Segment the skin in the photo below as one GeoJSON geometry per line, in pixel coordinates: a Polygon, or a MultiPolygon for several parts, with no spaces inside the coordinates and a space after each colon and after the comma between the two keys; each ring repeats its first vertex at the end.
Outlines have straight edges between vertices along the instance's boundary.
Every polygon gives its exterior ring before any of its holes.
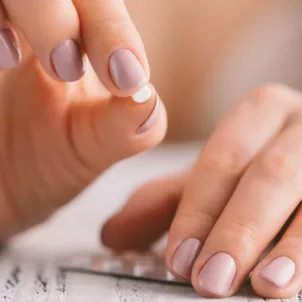
{"type": "Polygon", "coordinates": [[[108,62],[112,54],[118,49],[129,49],[134,54],[141,64],[145,72],[146,77],[145,82],[148,83],[149,77],[149,67],[143,44],[139,35],[129,16],[123,1],[117,0],[106,0],[98,1],[94,0],[80,1],[63,0],[59,1],[31,0],[29,1],[17,0],[4,0],[2,3],[2,11],[0,8],[0,27],[10,27],[20,30],[19,38],[25,38],[35,53],[46,72],[53,78],[58,81],[60,80],[54,70],[50,57],[53,50],[64,41],[72,39],[81,44],[82,50],[87,56],[96,74],[101,82],[109,92],[116,96],[122,97],[126,97],[134,93],[138,87],[130,90],[123,90],[119,89],[112,79],[108,67],[108,62]]]}
{"type": "Polygon", "coordinates": [[[147,121],[154,109],[157,96],[154,90],[151,98],[145,104],[137,104],[130,98],[124,98],[114,97],[100,85],[97,77],[90,66],[82,80],[74,83],[59,82],[49,77],[39,63],[34,54],[28,51],[22,63],[17,68],[2,73],[0,79],[0,107],[1,123],[0,140],[1,144],[0,159],[1,170],[0,175],[0,237],[2,242],[15,233],[42,221],[81,192],[109,167],[118,161],[154,146],[163,139],[166,129],[166,116],[164,106],[159,107],[159,117],[150,129],[142,133],[139,132],[140,127],[147,121]]]}
{"type": "Polygon", "coordinates": [[[142,42],[128,14],[123,1],[118,0],[90,1],[75,1],[14,0],[0,2],[0,28],[11,28],[15,33],[9,38],[14,38],[22,54],[22,60],[13,68],[0,71],[0,108],[1,122],[0,141],[1,145],[0,158],[0,241],[4,241],[14,234],[42,221],[81,192],[109,167],[118,161],[155,146],[163,139],[166,131],[166,114],[164,106],[152,85],[152,96],[144,104],[136,104],[129,96],[136,91],[119,89],[109,73],[109,59],[113,52],[120,48],[130,49],[143,67],[147,83],[149,79],[149,68],[142,42]],[[77,82],[65,82],[57,76],[50,61],[52,50],[64,40],[74,39],[81,45],[84,59],[86,57],[86,71],[77,82]],[[152,117],[153,123],[148,119],[152,117]]]}
{"type": "Polygon", "coordinates": [[[232,256],[237,266],[235,277],[226,296],[235,294],[248,275],[253,269],[252,282],[254,290],[261,296],[269,298],[286,298],[298,293],[302,286],[302,258],[300,258],[302,214],[299,206],[302,195],[301,185],[302,173],[300,160],[302,149],[298,138],[302,133],[302,95],[298,92],[281,85],[270,85],[256,90],[239,101],[222,120],[201,151],[199,158],[192,170],[188,171],[185,177],[181,176],[156,181],[142,188],[130,198],[126,206],[106,223],[102,231],[102,240],[107,246],[119,251],[130,249],[146,249],[165,232],[169,230],[169,236],[166,257],[167,265],[177,278],[182,278],[173,270],[173,258],[180,243],[189,238],[196,238],[203,242],[202,248],[198,254],[189,278],[197,292],[203,297],[222,297],[205,291],[199,287],[198,275],[209,259],[218,252],[223,252],[232,256]],[[264,266],[279,256],[287,257],[295,262],[296,268],[294,276],[284,288],[278,288],[272,283],[262,278],[261,271],[264,266]],[[297,211],[292,221],[278,243],[266,257],[257,265],[257,261],[267,246],[279,232],[297,207],[297,211]],[[164,208],[166,217],[173,218],[169,221],[161,219],[164,208]],[[144,218],[149,216],[156,228],[150,228],[150,222],[144,218]],[[139,229],[130,223],[130,219],[140,225],[139,229]],[[147,207],[141,200],[149,200],[147,207]],[[135,209],[130,214],[129,208],[135,209]]]}
{"type": "MultiPolygon", "coordinates": [[[[0,240],[4,241],[15,233],[43,220],[82,191],[115,162],[154,146],[162,140],[166,129],[165,110],[161,106],[160,117],[147,132],[139,133],[140,126],[146,122],[154,109],[157,96],[155,90],[149,102],[137,105],[129,97],[134,91],[122,91],[114,83],[108,71],[108,60],[117,48],[129,48],[139,60],[149,81],[149,67],[143,45],[122,1],[114,0],[91,0],[81,1],[3,0],[0,15],[0,25],[15,28],[23,54],[22,63],[15,69],[1,73],[0,80],[1,149],[0,154],[0,240]],[[48,56],[57,44],[69,38],[79,42],[89,61],[85,75],[77,83],[63,83],[55,74],[48,56]]],[[[226,116],[211,136],[192,170],[180,175],[156,181],[140,189],[117,215],[110,219],[102,231],[102,240],[109,247],[118,251],[133,249],[145,250],[166,231],[170,230],[166,256],[168,268],[178,277],[173,268],[173,257],[181,242],[188,238],[197,238],[203,242],[203,247],[195,260],[190,279],[197,292],[202,296],[214,296],[199,287],[198,274],[212,255],[222,251],[232,256],[237,266],[235,278],[227,295],[233,295],[253,268],[252,284],[257,293],[264,297],[285,298],[297,293],[302,286],[301,269],[302,263],[298,252],[301,246],[301,209],[297,210],[295,217],[276,247],[256,266],[257,261],[267,244],[275,237],[289,217],[299,205],[302,195],[301,184],[302,172],[300,161],[302,151],[300,143],[302,107],[300,93],[277,84],[258,89],[244,97],[226,116]],[[290,283],[281,290],[261,277],[261,269],[277,256],[287,256],[296,263],[296,272],[290,283]]],[[[193,59],[185,65],[195,67],[186,69],[178,66],[184,73],[174,79],[175,70],[156,81],[165,88],[169,107],[177,98],[178,109],[188,108],[188,103],[181,101],[189,99],[212,63],[208,61],[208,54],[218,58],[221,53],[214,53],[234,37],[234,29],[242,26],[259,8],[254,1],[234,1],[229,20],[238,20],[227,28],[223,22],[214,39],[212,34],[207,37],[216,43],[206,50],[199,65],[195,66],[196,58],[184,48],[178,55],[193,59]],[[179,88],[184,79],[191,80],[188,90],[179,88]],[[249,8],[244,15],[237,3],[249,8]]],[[[172,120],[177,125],[180,116],[173,110],[176,114],[172,120]]]]}

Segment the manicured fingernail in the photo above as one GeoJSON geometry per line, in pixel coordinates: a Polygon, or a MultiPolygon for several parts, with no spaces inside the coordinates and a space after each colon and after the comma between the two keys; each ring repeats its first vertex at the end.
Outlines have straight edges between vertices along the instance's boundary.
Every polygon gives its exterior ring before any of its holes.
{"type": "Polygon", "coordinates": [[[147,82],[145,71],[137,58],[130,50],[126,49],[118,49],[111,57],[109,63],[110,72],[113,79],[115,83],[121,90],[127,90],[138,89],[147,82]]]}
{"type": "Polygon", "coordinates": [[[72,40],[67,40],[60,44],[52,51],[51,56],[53,66],[59,78],[64,81],[69,82],[77,81],[84,75],[85,71],[85,66],[83,56],[80,45],[76,41],[72,40]]]}
{"type": "Polygon", "coordinates": [[[144,86],[144,87],[139,90],[139,91],[132,95],[132,99],[137,103],[143,103],[147,101],[151,98],[152,94],[152,92],[151,88],[147,85],[144,86]]]}
{"type": "Polygon", "coordinates": [[[273,260],[264,267],[260,273],[261,277],[272,283],[277,287],[280,288],[284,288],[288,285],[295,273],[295,264],[290,258],[286,257],[280,257],[273,260]]]}
{"type": "Polygon", "coordinates": [[[230,290],[236,271],[236,264],[233,258],[229,255],[225,253],[217,253],[209,259],[201,271],[199,275],[199,285],[202,291],[212,294],[220,296],[224,296],[228,294],[230,290]]]}
{"type": "Polygon", "coordinates": [[[190,280],[192,268],[197,257],[202,247],[202,244],[200,240],[194,238],[190,238],[185,240],[180,244],[180,245],[176,251],[173,260],[173,264],[172,262],[174,272],[181,276],[190,280]]]}
{"type": "Polygon", "coordinates": [[[5,29],[0,30],[0,68],[7,69],[13,68],[17,66],[21,60],[21,54],[20,50],[17,46],[14,35],[13,35],[12,31],[8,28],[3,28],[5,29]]]}
{"type": "Polygon", "coordinates": [[[154,108],[149,116],[143,124],[139,127],[138,132],[139,134],[144,133],[151,129],[157,122],[160,116],[161,106],[162,106],[161,101],[157,95],[156,97],[156,102],[154,108]]]}

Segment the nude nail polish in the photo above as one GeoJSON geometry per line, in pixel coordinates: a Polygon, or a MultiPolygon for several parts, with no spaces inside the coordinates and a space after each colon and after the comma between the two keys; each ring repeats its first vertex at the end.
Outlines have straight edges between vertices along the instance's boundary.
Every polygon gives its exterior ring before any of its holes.
{"type": "Polygon", "coordinates": [[[207,293],[213,294],[219,296],[223,296],[228,295],[234,278],[236,273],[236,264],[233,258],[229,255],[225,253],[218,253],[213,255],[204,266],[201,271],[199,275],[199,285],[201,290],[207,293]]]}
{"type": "Polygon", "coordinates": [[[73,82],[78,80],[84,75],[85,71],[85,65],[80,45],[76,41],[72,40],[67,40],[60,44],[52,51],[51,56],[53,66],[59,78],[64,81],[69,82],[73,82]]]}
{"type": "Polygon", "coordinates": [[[178,248],[175,253],[172,264],[174,272],[183,277],[190,280],[192,268],[197,257],[202,247],[202,244],[200,240],[194,238],[190,238],[183,241],[178,248]]]}
{"type": "Polygon", "coordinates": [[[138,89],[145,84],[147,80],[144,69],[138,59],[130,50],[126,49],[120,49],[113,53],[109,61],[109,67],[112,78],[118,87],[123,90],[129,90],[138,89]]]}
{"type": "Polygon", "coordinates": [[[16,43],[15,38],[12,31],[8,28],[3,28],[5,29],[0,30],[0,68],[5,69],[9,69],[14,68],[18,65],[21,60],[21,52],[16,43]]]}
{"type": "Polygon", "coordinates": [[[273,284],[277,287],[280,288],[284,288],[289,284],[295,273],[295,264],[290,258],[286,257],[278,257],[267,264],[262,270],[260,274],[260,276],[273,284]]]}

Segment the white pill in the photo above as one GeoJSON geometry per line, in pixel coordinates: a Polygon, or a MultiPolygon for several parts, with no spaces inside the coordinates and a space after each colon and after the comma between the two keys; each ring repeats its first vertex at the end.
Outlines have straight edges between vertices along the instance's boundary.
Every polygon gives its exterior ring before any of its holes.
{"type": "Polygon", "coordinates": [[[134,94],[132,95],[132,99],[137,103],[143,103],[147,101],[151,98],[152,94],[152,92],[151,88],[147,85],[146,85],[134,94]]]}

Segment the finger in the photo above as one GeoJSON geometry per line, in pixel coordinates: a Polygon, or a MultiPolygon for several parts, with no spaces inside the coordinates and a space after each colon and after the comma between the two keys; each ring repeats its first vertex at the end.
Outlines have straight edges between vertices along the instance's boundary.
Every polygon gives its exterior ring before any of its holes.
{"type": "Polygon", "coordinates": [[[13,213],[3,212],[7,217],[0,231],[0,239],[5,240],[14,233],[43,220],[59,207],[73,199],[98,177],[108,167],[121,159],[154,146],[161,141],[164,136],[166,128],[166,113],[164,108],[152,87],[153,93],[147,103],[137,105],[130,99],[97,97],[98,93],[88,99],[81,80],[81,85],[61,83],[50,78],[45,72],[41,72],[42,66],[33,58],[8,74],[3,84],[10,92],[4,103],[1,118],[4,124],[13,123],[16,135],[12,137],[6,126],[0,127],[5,147],[2,153],[4,170],[13,169],[11,174],[5,177],[5,196],[1,203],[7,203],[5,210],[13,213]],[[11,157],[10,146],[16,151],[12,165],[11,157]],[[15,169],[23,172],[22,176],[18,173],[14,173],[15,169]],[[16,99],[22,101],[16,106],[16,99]],[[9,119],[12,115],[18,119],[9,119]],[[17,82],[19,89],[14,89],[17,82]]]}
{"type": "Polygon", "coordinates": [[[119,0],[103,0],[99,1],[91,0],[76,0],[75,3],[80,17],[82,34],[86,50],[91,63],[101,81],[112,94],[120,96],[129,96],[137,91],[149,82],[149,69],[143,45],[141,40],[127,12],[124,2],[119,0]]]}
{"type": "Polygon", "coordinates": [[[172,272],[176,275],[185,278],[189,278],[194,261],[207,237],[231,196],[246,168],[254,157],[282,128],[286,122],[288,114],[298,102],[299,95],[283,87],[271,86],[258,90],[247,97],[230,112],[218,127],[202,151],[199,159],[189,179],[177,213],[170,230],[167,257],[167,263],[172,272]],[[187,250],[191,250],[191,254],[187,255],[187,250]]]}
{"type": "Polygon", "coordinates": [[[254,289],[260,296],[270,298],[287,298],[292,297],[300,291],[302,287],[302,258],[301,256],[302,240],[301,230],[302,226],[302,212],[301,205],[291,225],[280,241],[267,257],[262,260],[255,269],[252,276],[252,284],[254,289]]]}
{"type": "Polygon", "coordinates": [[[159,143],[164,137],[166,130],[166,112],[163,104],[152,87],[151,88],[153,92],[148,102],[139,105],[134,103],[131,98],[120,98],[116,97],[108,101],[98,101],[89,103],[85,102],[79,102],[74,104],[69,114],[70,133],[72,142],[78,154],[89,167],[98,173],[117,161],[136,154],[152,147],[159,143]]]}
{"type": "MultiPolygon", "coordinates": [[[[17,153],[13,166],[27,175],[23,181],[18,182],[18,190],[14,190],[10,199],[16,201],[15,207],[20,210],[22,218],[18,219],[18,230],[44,219],[57,208],[65,204],[80,193],[111,165],[124,158],[153,147],[163,139],[166,129],[166,114],[165,109],[154,90],[148,102],[137,105],[129,98],[123,99],[115,97],[87,99],[82,85],[68,85],[53,80],[40,71],[41,65],[28,61],[19,68],[12,71],[11,75],[6,78],[5,86],[14,87],[17,79],[22,78],[17,89],[12,89],[12,93],[5,103],[4,113],[12,112],[19,117],[16,130],[21,135],[15,140],[17,153]],[[10,100],[27,100],[17,106],[10,100]],[[27,206],[30,202],[34,204],[33,208],[27,206]],[[36,195],[33,202],[31,194],[36,195]],[[22,194],[22,198],[18,198],[18,194],[22,194]]],[[[9,235],[4,229],[0,234],[1,239],[9,235]]],[[[14,186],[12,178],[7,180],[9,188],[14,186]]],[[[7,138],[5,126],[3,136],[7,138]]],[[[16,225],[16,219],[12,219],[12,223],[16,225]]]]}
{"type": "Polygon", "coordinates": [[[177,175],[154,181],[143,186],[134,193],[129,199],[123,208],[115,215],[107,221],[102,230],[102,241],[106,246],[119,252],[127,250],[146,250],[166,232],[169,228],[173,218],[180,199],[185,181],[185,175],[177,175]]]}
{"type": "Polygon", "coordinates": [[[0,69],[9,69],[14,68],[20,63],[21,59],[21,51],[19,47],[15,32],[11,28],[7,21],[4,9],[0,2],[0,69]]]}
{"type": "Polygon", "coordinates": [[[54,0],[47,1],[41,0],[31,0],[27,1],[19,0],[3,0],[4,6],[11,21],[19,27],[24,34],[28,41],[39,58],[41,63],[47,72],[52,76],[57,79],[70,82],[78,80],[84,75],[85,67],[82,51],[78,41],[79,37],[79,19],[75,8],[71,0],[58,1],[54,0]]]}
{"type": "Polygon", "coordinates": [[[286,222],[299,203],[302,196],[302,167],[301,163],[302,145],[298,143],[302,137],[302,123],[289,122],[287,128],[258,155],[245,173],[228,204],[219,218],[206,241],[200,254],[196,261],[192,275],[193,284],[200,294],[210,296],[226,296],[234,294],[254,267],[261,254],[286,222]]]}
{"type": "Polygon", "coordinates": [[[134,103],[131,97],[125,98],[114,97],[98,87],[92,86],[84,80],[81,85],[60,83],[48,77],[45,73],[41,73],[41,66],[32,58],[16,70],[12,70],[11,77],[6,78],[5,85],[13,88],[17,78],[22,78],[19,89],[13,90],[10,99],[22,99],[26,96],[26,101],[23,106],[18,107],[18,113],[24,111],[24,116],[35,117],[32,121],[32,126],[40,137],[38,148],[47,147],[58,154],[67,154],[74,153],[80,162],[94,172],[95,176],[100,174],[103,170],[118,161],[141,152],[155,146],[164,138],[167,127],[166,109],[163,103],[151,84],[147,87],[152,92],[147,102],[140,104],[134,103]],[[52,141],[58,141],[64,146],[62,151],[56,150],[58,146],[49,145],[50,139],[42,133],[48,131],[53,128],[60,133],[59,137],[52,137],[52,141]],[[67,141],[69,146],[62,142],[63,138],[67,141]],[[37,115],[41,110],[43,114],[37,115]]]}

